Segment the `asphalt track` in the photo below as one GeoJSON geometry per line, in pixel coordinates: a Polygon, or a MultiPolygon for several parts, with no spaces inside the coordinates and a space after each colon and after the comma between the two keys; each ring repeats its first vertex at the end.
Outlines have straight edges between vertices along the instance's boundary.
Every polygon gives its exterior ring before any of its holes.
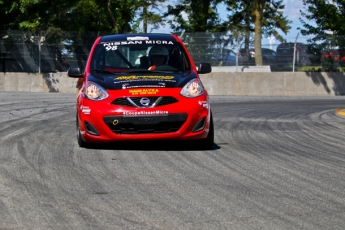
{"type": "Polygon", "coordinates": [[[322,97],[318,98],[292,97],[211,97],[215,128],[215,144],[213,150],[205,151],[193,150],[189,144],[155,142],[106,145],[91,149],[79,148],[76,141],[75,126],[75,94],[0,92],[0,229],[40,230],[55,229],[91,229],[233,229],[311,229],[345,229],[345,117],[341,114],[345,105],[344,97],[322,97]]]}

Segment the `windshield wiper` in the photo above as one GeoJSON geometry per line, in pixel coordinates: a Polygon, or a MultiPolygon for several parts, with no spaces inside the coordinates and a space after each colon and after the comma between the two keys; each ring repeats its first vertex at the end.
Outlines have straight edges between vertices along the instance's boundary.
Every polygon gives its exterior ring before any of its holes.
{"type": "Polygon", "coordinates": [[[134,73],[139,72],[137,73],[142,73],[153,72],[147,69],[133,69],[128,71],[130,73],[134,73]]]}
{"type": "Polygon", "coordinates": [[[113,74],[115,73],[104,69],[93,69],[92,71],[100,73],[104,73],[113,74]]]}
{"type": "Polygon", "coordinates": [[[131,70],[127,72],[130,73],[171,73],[180,72],[182,71],[176,70],[155,70],[139,69],[134,69],[136,70],[131,70]]]}

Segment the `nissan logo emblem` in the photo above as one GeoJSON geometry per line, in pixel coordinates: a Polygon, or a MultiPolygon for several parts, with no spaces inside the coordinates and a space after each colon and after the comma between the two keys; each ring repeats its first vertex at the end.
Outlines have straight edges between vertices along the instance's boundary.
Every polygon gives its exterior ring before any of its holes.
{"type": "Polygon", "coordinates": [[[150,102],[150,99],[148,98],[141,98],[140,103],[144,106],[149,106],[150,102]]]}

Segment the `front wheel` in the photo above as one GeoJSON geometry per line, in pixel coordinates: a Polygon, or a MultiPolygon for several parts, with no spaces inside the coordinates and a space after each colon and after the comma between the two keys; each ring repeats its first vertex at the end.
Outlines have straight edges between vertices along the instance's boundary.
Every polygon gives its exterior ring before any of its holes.
{"type": "Polygon", "coordinates": [[[88,143],[83,140],[81,136],[79,123],[78,120],[78,115],[76,118],[76,126],[77,136],[77,140],[79,147],[84,147],[82,148],[88,147],[88,143]]]}
{"type": "Polygon", "coordinates": [[[205,150],[209,150],[213,148],[214,142],[214,130],[213,119],[212,112],[210,116],[210,121],[209,132],[206,138],[202,139],[197,141],[197,147],[202,149],[205,150]]]}

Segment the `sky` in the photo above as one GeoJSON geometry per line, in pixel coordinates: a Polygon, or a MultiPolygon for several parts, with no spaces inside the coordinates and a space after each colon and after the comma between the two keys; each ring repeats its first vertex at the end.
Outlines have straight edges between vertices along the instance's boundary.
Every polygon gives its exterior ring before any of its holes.
{"type": "MultiPolygon", "coordinates": [[[[289,32],[285,35],[286,34],[281,33],[288,43],[289,42],[295,42],[298,33],[298,35],[297,42],[301,42],[305,43],[308,38],[304,36],[299,33],[298,27],[303,27],[299,19],[301,16],[300,10],[302,10],[304,6],[302,0],[284,0],[282,5],[285,5],[284,16],[287,16],[287,19],[293,22],[289,25],[292,27],[289,32]]],[[[279,41],[275,41],[275,39],[270,39],[263,37],[262,42],[262,47],[265,47],[270,48],[275,50],[276,46],[280,43],[279,41]]],[[[218,10],[219,15],[220,13],[220,17],[225,19],[227,16],[226,7],[223,5],[219,5],[218,10]]],[[[159,30],[153,31],[151,32],[167,32],[167,33],[171,32],[170,28],[168,27],[162,28],[162,26],[159,30]]],[[[175,0],[171,0],[172,3],[175,0]]],[[[313,24],[313,22],[309,23],[313,24]]]]}
{"type": "MultiPolygon", "coordinates": [[[[299,33],[297,41],[302,42],[306,42],[307,38],[309,37],[305,37],[298,32],[300,31],[296,29],[300,27],[304,28],[300,21],[301,15],[300,10],[302,10],[305,8],[302,0],[284,0],[283,3],[285,5],[284,16],[288,16],[288,20],[292,21],[291,26],[292,27],[288,34],[286,36],[286,40],[289,41],[294,42],[298,33],[299,33]]],[[[312,25],[315,25],[315,23],[311,21],[308,22],[312,25]]],[[[307,21],[304,17],[303,20],[307,21]]]]}

